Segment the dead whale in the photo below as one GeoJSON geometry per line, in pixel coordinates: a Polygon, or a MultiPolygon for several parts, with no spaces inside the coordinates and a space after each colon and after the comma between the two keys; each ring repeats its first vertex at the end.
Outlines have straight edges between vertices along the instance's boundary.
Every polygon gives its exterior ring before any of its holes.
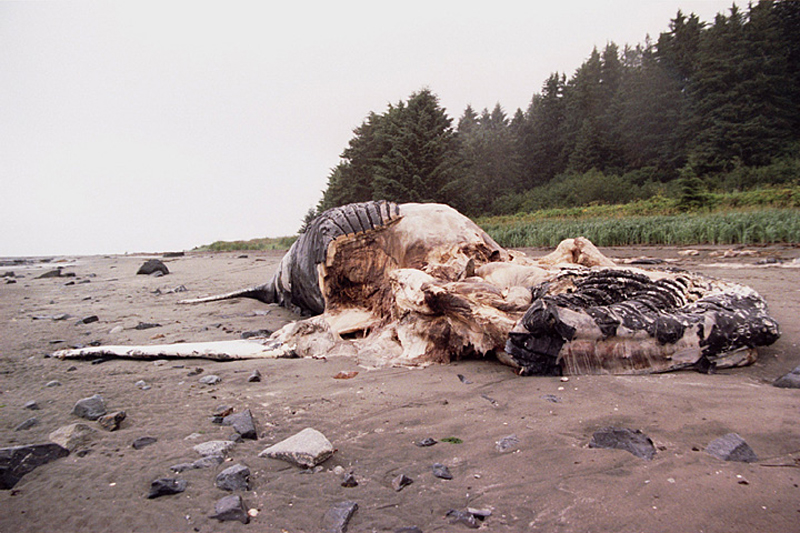
{"type": "Polygon", "coordinates": [[[692,367],[730,367],[754,362],[757,346],[768,345],[779,337],[779,325],[769,317],[764,299],[750,288],[685,272],[616,266],[585,238],[565,239],[553,253],[535,260],[501,247],[467,217],[441,204],[398,204],[382,201],[347,205],[329,210],[313,221],[284,257],[269,283],[230,293],[187,301],[191,304],[245,296],[287,307],[312,317],[285,326],[267,339],[152,346],[106,346],[55,352],[54,357],[69,358],[111,355],[127,357],[205,357],[214,359],[347,355],[367,366],[403,365],[416,366],[478,356],[492,356],[526,374],[649,373],[692,367]]]}

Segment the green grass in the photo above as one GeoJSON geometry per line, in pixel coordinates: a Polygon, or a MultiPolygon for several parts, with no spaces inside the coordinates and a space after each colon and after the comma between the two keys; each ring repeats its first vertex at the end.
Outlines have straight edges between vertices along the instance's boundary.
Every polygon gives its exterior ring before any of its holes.
{"type": "Polygon", "coordinates": [[[217,241],[211,244],[201,246],[194,248],[194,251],[211,251],[215,252],[232,251],[250,251],[273,250],[287,250],[297,240],[297,236],[289,237],[267,238],[260,238],[243,241],[217,241]]]}
{"type": "Polygon", "coordinates": [[[586,237],[598,246],[615,246],[652,244],[675,245],[707,244],[756,244],[800,242],[800,209],[764,209],[732,212],[692,213],[624,217],[550,218],[519,220],[501,220],[494,222],[490,219],[483,219],[481,225],[500,245],[507,247],[523,247],[534,246],[554,247],[563,239],[581,236],[586,237]]]}

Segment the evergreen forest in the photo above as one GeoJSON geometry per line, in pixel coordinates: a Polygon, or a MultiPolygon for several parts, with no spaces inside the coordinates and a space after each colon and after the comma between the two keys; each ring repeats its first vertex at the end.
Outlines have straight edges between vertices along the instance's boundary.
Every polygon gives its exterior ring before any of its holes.
{"type": "Polygon", "coordinates": [[[479,111],[468,106],[456,121],[448,115],[433,92],[425,87],[380,113],[372,111],[359,127],[330,174],[320,203],[308,212],[308,218],[326,209],[351,202],[384,199],[400,202],[443,202],[474,218],[536,212],[547,209],[634,203],[659,198],[674,198],[678,205],[695,210],[717,194],[745,192],[772,187],[796,190],[800,173],[800,1],[761,1],[744,9],[734,6],[708,23],[679,11],[657,38],[634,46],[609,43],[602,49],[595,48],[571,76],[556,71],[547,78],[526,109],[509,114],[501,105],[479,111]]]}

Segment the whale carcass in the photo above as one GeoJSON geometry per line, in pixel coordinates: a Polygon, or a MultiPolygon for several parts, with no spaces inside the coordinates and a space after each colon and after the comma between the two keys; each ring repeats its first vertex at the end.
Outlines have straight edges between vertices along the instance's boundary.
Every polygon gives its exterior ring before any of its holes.
{"type": "Polygon", "coordinates": [[[684,271],[621,267],[600,253],[590,241],[580,237],[563,241],[552,253],[536,260],[501,247],[469,219],[448,206],[437,204],[398,204],[379,200],[334,208],[317,217],[286,254],[269,283],[238,291],[184,302],[197,303],[246,296],[301,312],[310,317],[289,324],[266,339],[146,346],[105,346],[55,352],[54,357],[69,358],[108,355],[143,358],[169,356],[223,359],[271,357],[349,355],[370,366],[442,364],[463,357],[493,356],[524,374],[630,374],[660,372],[685,368],[731,367],[753,363],[758,346],[769,345],[779,337],[779,325],[769,316],[765,300],[752,288],[684,271]]]}

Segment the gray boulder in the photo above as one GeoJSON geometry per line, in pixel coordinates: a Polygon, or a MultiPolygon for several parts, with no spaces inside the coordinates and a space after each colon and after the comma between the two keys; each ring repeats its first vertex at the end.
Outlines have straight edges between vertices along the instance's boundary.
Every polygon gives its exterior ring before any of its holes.
{"type": "Polygon", "coordinates": [[[13,488],[22,477],[39,466],[69,455],[69,450],[55,443],[47,443],[45,444],[29,445],[0,448],[0,489],[5,490],[13,488]]]}

